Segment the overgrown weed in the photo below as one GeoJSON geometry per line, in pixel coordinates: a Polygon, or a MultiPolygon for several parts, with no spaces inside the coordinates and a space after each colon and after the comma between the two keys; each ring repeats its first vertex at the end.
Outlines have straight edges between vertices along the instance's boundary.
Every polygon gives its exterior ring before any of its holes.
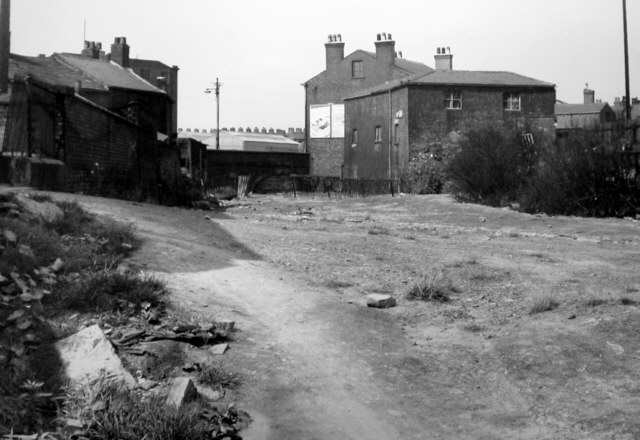
{"type": "Polygon", "coordinates": [[[457,288],[453,284],[451,280],[443,271],[443,269],[438,267],[424,273],[406,292],[405,297],[410,300],[417,300],[443,302],[449,302],[451,294],[457,292],[457,288]]]}

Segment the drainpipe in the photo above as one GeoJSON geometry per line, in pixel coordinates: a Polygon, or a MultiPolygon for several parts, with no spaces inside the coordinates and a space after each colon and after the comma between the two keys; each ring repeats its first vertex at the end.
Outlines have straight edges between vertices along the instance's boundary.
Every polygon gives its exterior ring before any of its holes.
{"type": "Polygon", "coordinates": [[[392,159],[392,139],[393,141],[392,134],[392,104],[392,99],[391,90],[389,90],[388,95],[388,119],[389,117],[388,126],[388,150],[389,154],[388,161],[388,177],[390,182],[390,186],[392,186],[391,180],[392,176],[392,167],[391,163],[392,159]]]}

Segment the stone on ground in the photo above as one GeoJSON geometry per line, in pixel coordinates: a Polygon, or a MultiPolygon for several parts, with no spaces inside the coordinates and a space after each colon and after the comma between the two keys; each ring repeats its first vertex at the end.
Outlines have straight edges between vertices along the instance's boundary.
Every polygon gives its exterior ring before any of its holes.
{"type": "Polygon", "coordinates": [[[15,197],[16,202],[20,205],[20,207],[28,216],[46,221],[47,222],[53,222],[61,219],[64,215],[62,209],[55,204],[50,202],[38,202],[25,195],[20,194],[16,194],[15,197]]]}
{"type": "Polygon", "coordinates": [[[198,395],[197,389],[192,381],[189,377],[179,377],[172,379],[169,385],[170,387],[167,395],[166,404],[175,406],[179,408],[184,404],[196,399],[198,395]]]}
{"type": "Polygon", "coordinates": [[[371,294],[366,297],[367,299],[367,306],[371,307],[382,308],[387,308],[395,306],[396,302],[395,298],[390,295],[380,294],[371,294]]]}
{"type": "Polygon", "coordinates": [[[228,347],[228,343],[220,343],[222,344],[217,344],[210,347],[209,350],[210,353],[216,355],[223,355],[226,351],[228,347]]]}
{"type": "Polygon", "coordinates": [[[97,324],[84,329],[77,333],[59,341],[55,345],[63,365],[64,372],[71,382],[72,386],[83,387],[94,380],[102,378],[110,382],[121,382],[129,389],[136,387],[136,382],[132,375],[124,369],[121,361],[110,342],[97,324]]]}

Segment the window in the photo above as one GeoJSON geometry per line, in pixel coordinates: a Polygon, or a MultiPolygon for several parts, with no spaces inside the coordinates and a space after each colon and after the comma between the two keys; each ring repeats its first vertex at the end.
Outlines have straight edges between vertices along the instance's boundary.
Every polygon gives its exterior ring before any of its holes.
{"type": "Polygon", "coordinates": [[[394,144],[397,145],[399,144],[398,137],[399,123],[396,122],[394,125],[394,144]]]}
{"type": "Polygon", "coordinates": [[[352,77],[355,78],[360,78],[364,77],[363,66],[363,61],[361,60],[354,60],[356,61],[352,61],[352,77]]]}
{"type": "Polygon", "coordinates": [[[381,126],[376,126],[375,129],[375,137],[374,142],[378,143],[382,141],[382,139],[381,126]]]}
{"type": "Polygon", "coordinates": [[[460,91],[454,91],[446,93],[445,98],[445,107],[448,109],[454,109],[458,110],[462,108],[462,100],[460,91]]]}
{"type": "Polygon", "coordinates": [[[504,110],[513,111],[521,111],[521,101],[519,93],[504,93],[504,110]]]}
{"type": "Polygon", "coordinates": [[[357,129],[353,129],[352,132],[352,140],[351,144],[352,147],[356,147],[357,146],[358,138],[358,131],[357,129]]]}

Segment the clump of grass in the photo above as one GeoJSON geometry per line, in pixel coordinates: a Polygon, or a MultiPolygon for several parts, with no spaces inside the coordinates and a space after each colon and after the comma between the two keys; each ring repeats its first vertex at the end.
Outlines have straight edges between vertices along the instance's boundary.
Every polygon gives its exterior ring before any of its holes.
{"type": "Polygon", "coordinates": [[[636,305],[638,302],[630,298],[626,297],[622,297],[621,299],[620,297],[620,303],[623,305],[628,305],[626,306],[632,305],[636,305]]]}
{"type": "Polygon", "coordinates": [[[543,290],[535,292],[532,296],[531,301],[529,308],[529,315],[550,311],[558,307],[559,303],[556,299],[554,295],[548,290],[543,290]]]}
{"type": "Polygon", "coordinates": [[[347,288],[353,286],[354,282],[341,280],[332,279],[324,282],[324,286],[333,289],[343,288],[347,288]]]}
{"type": "Polygon", "coordinates": [[[436,268],[426,272],[409,288],[404,297],[410,300],[420,300],[427,301],[446,302],[450,301],[450,295],[456,292],[457,290],[448,276],[446,276],[441,268],[436,268]]]}
{"type": "Polygon", "coordinates": [[[473,333],[478,333],[484,331],[485,327],[483,325],[473,322],[468,324],[467,324],[462,327],[464,330],[473,333]]]}
{"type": "Polygon", "coordinates": [[[392,235],[392,233],[388,228],[384,227],[375,226],[368,230],[368,234],[371,235],[392,235]]]}
{"type": "Polygon", "coordinates": [[[198,375],[198,380],[199,382],[212,388],[234,388],[240,384],[239,374],[235,371],[229,369],[224,366],[223,361],[216,364],[206,364],[201,370],[198,375]]]}
{"type": "Polygon", "coordinates": [[[606,298],[594,297],[589,299],[584,303],[588,307],[596,307],[605,304],[609,302],[609,299],[606,298]]]}
{"type": "Polygon", "coordinates": [[[100,402],[104,404],[104,410],[92,412],[88,417],[86,434],[87,438],[132,440],[136,439],[162,440],[166,439],[179,440],[199,440],[210,439],[214,426],[201,417],[201,412],[196,404],[188,404],[178,408],[167,406],[161,397],[153,397],[145,401],[139,401],[125,388],[112,385],[104,388],[97,394],[91,403],[100,402]]]}
{"type": "Polygon", "coordinates": [[[76,283],[68,284],[54,295],[52,301],[57,301],[57,307],[66,310],[105,312],[119,311],[124,307],[132,308],[130,312],[135,313],[140,312],[142,302],[147,302],[154,306],[162,305],[167,289],[164,282],[150,275],[139,276],[135,274],[112,272],[96,273],[91,277],[76,283]]]}

